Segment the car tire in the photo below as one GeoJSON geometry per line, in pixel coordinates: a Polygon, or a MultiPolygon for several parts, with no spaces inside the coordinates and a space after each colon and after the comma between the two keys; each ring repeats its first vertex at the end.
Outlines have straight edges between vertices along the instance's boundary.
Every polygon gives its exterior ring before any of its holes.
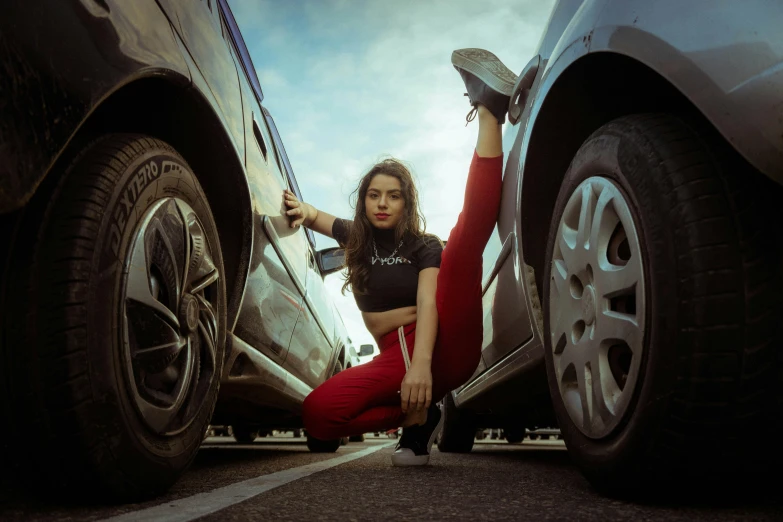
{"type": "Polygon", "coordinates": [[[115,134],[103,137],[84,147],[63,172],[52,172],[25,209],[16,237],[3,309],[2,371],[8,392],[6,400],[16,457],[22,461],[26,477],[39,489],[45,476],[50,491],[125,500],[151,497],[166,492],[193,460],[209,423],[216,399],[224,357],[226,329],[225,277],[217,227],[205,195],[188,163],[167,143],[140,135],[115,134]]]}
{"type": "Polygon", "coordinates": [[[349,442],[360,442],[360,443],[365,441],[365,435],[363,434],[359,434],[361,435],[357,435],[349,437],[349,442]]]}
{"type": "MultiPolygon", "coordinates": [[[[340,446],[345,444],[349,441],[347,437],[340,438],[332,440],[323,440],[314,438],[307,432],[307,446],[310,451],[316,453],[323,453],[336,452],[340,446]]],[[[332,374],[332,378],[343,370],[341,362],[337,359],[332,374]]]]}
{"type": "Polygon", "coordinates": [[[237,443],[244,444],[250,444],[254,442],[259,436],[259,429],[253,429],[249,427],[240,425],[232,425],[233,437],[237,443]]]}
{"type": "Polygon", "coordinates": [[[307,433],[307,446],[310,451],[314,453],[334,453],[341,447],[341,439],[323,440],[314,438],[307,433]]]}
{"type": "Polygon", "coordinates": [[[477,427],[475,417],[472,413],[465,410],[460,410],[456,407],[451,393],[448,393],[442,401],[443,426],[438,443],[438,448],[441,452],[462,453],[469,453],[473,448],[475,437],[477,427]]]}
{"type": "Polygon", "coordinates": [[[589,481],[602,492],[622,497],[676,486],[686,480],[719,480],[740,468],[749,469],[764,458],[764,445],[748,442],[747,434],[770,436],[779,428],[780,351],[781,284],[780,188],[735,156],[732,148],[709,130],[664,113],[626,116],[604,125],[588,138],[573,158],[555,203],[547,247],[544,280],[545,361],[555,413],[570,454],[589,481]]]}

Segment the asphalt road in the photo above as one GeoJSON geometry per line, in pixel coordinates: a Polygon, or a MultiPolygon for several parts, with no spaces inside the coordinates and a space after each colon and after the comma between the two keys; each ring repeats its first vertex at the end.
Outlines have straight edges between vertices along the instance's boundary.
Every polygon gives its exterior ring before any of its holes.
{"type": "Polygon", "coordinates": [[[145,503],[116,506],[47,505],[15,487],[10,477],[4,477],[0,494],[0,520],[193,520],[197,518],[209,521],[246,520],[303,521],[326,520],[352,521],[375,520],[667,520],[783,520],[783,500],[780,495],[756,494],[749,490],[740,494],[667,504],[637,504],[605,498],[593,491],[570,461],[564,446],[558,441],[529,441],[515,445],[493,440],[477,441],[473,453],[464,455],[433,453],[430,466],[422,468],[393,468],[389,462],[396,440],[369,436],[365,443],[349,443],[334,454],[310,454],[302,440],[289,437],[258,438],[252,445],[240,445],[227,437],[212,437],[206,441],[193,466],[166,496],[145,503]]]}

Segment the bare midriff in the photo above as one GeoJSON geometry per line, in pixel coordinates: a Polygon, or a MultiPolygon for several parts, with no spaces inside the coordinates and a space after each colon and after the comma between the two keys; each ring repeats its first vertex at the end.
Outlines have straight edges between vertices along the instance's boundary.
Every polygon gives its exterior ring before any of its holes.
{"type": "Polygon", "coordinates": [[[362,316],[366,327],[378,343],[380,343],[380,338],[384,335],[398,328],[415,322],[417,317],[417,306],[410,306],[381,312],[362,312],[362,316]]]}

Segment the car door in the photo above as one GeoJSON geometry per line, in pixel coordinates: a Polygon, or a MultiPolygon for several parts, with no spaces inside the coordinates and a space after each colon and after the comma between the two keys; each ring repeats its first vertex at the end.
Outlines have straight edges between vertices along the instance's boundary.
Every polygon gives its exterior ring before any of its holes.
{"type": "Polygon", "coordinates": [[[234,331],[236,335],[278,363],[283,364],[297,319],[303,307],[308,275],[309,245],[302,229],[290,229],[288,218],[284,214],[283,191],[289,187],[259,100],[262,96],[251,82],[249,72],[254,70],[248,54],[239,50],[238,45],[245,46],[228,13],[227,18],[228,27],[232,40],[232,54],[237,66],[242,97],[246,140],[245,164],[253,211],[254,237],[248,277],[239,316],[234,331]]]}
{"type": "MultiPolygon", "coordinates": [[[[524,287],[527,270],[519,255],[520,251],[518,239],[514,232],[516,181],[518,177],[505,172],[501,206],[498,224],[484,252],[484,271],[482,304],[484,317],[484,336],[482,350],[482,361],[487,368],[493,366],[533,336],[533,325],[530,319],[524,287]]],[[[516,129],[504,135],[504,153],[508,159],[510,145],[516,135],[516,129]]],[[[513,168],[517,165],[516,161],[507,161],[506,166],[513,168]]]]}
{"type": "Polygon", "coordinates": [[[523,293],[518,291],[517,273],[519,262],[515,252],[513,235],[509,234],[501,241],[497,229],[485,252],[490,263],[485,263],[485,274],[482,299],[484,335],[482,350],[482,358],[485,365],[489,368],[532,336],[532,327],[527,317],[527,309],[523,293]]]}
{"type": "MultiPolygon", "coordinates": [[[[332,357],[334,351],[335,327],[333,303],[327,292],[315,255],[315,239],[311,230],[300,227],[306,234],[308,250],[307,275],[307,286],[304,305],[299,316],[290,344],[284,367],[299,379],[311,386],[315,387],[330,376],[332,357]]],[[[291,189],[299,200],[303,199],[277,128],[269,112],[265,110],[265,115],[275,143],[282,167],[286,172],[291,189]]]]}
{"type": "Polygon", "coordinates": [[[308,288],[305,302],[298,319],[290,344],[284,367],[295,376],[310,386],[315,387],[330,377],[333,366],[333,360],[335,337],[335,329],[333,304],[327,293],[313,253],[308,273],[308,288]]]}

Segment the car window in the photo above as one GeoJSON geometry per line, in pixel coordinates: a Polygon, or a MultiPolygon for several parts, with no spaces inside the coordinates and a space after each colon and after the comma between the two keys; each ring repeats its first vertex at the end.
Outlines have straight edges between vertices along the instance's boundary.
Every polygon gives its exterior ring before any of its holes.
{"type": "Polygon", "coordinates": [[[210,11],[211,15],[211,21],[216,30],[222,34],[225,39],[225,35],[222,28],[222,24],[220,19],[220,15],[218,7],[216,4],[217,0],[201,0],[201,3],[210,11]]]}
{"type": "MultiPolygon", "coordinates": [[[[274,145],[277,151],[278,158],[283,162],[280,165],[281,171],[285,172],[288,178],[288,182],[291,189],[300,201],[304,201],[282,141],[279,132],[271,115],[266,108],[262,108],[264,116],[271,131],[274,145]]],[[[315,240],[314,233],[308,228],[306,228],[307,235],[312,247],[315,248],[315,240]]]]}
{"type": "Polygon", "coordinates": [[[251,86],[258,100],[259,104],[263,102],[263,92],[251,58],[235,19],[228,4],[227,0],[212,0],[218,3],[223,14],[224,19],[233,44],[240,61],[251,86]]]}
{"type": "Polygon", "coordinates": [[[274,142],[264,116],[253,111],[253,133],[257,144],[267,164],[270,168],[278,177],[284,186],[290,188],[288,181],[288,177],[283,169],[280,167],[281,163],[279,159],[279,155],[275,147],[274,142]]]}

